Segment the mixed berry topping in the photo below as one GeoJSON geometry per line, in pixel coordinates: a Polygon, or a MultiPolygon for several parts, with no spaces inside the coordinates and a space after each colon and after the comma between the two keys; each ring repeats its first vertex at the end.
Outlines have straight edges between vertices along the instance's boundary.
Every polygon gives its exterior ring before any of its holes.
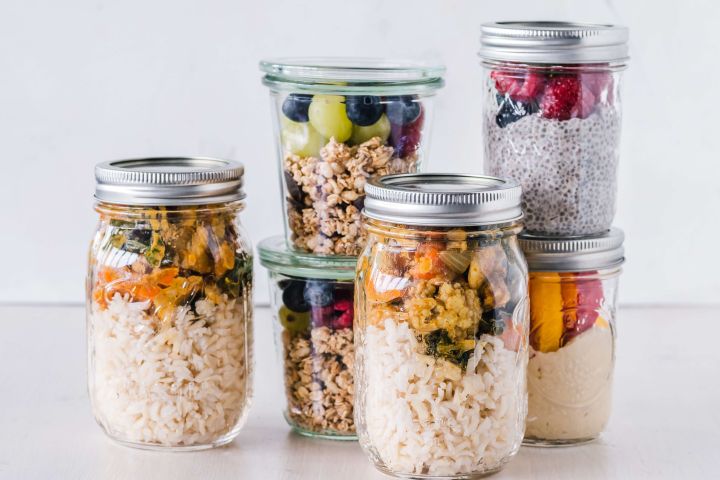
{"type": "Polygon", "coordinates": [[[420,142],[423,123],[424,112],[419,98],[415,95],[391,96],[383,97],[368,95],[325,95],[289,94],[282,103],[281,134],[285,147],[293,154],[301,156],[318,156],[321,148],[333,138],[338,142],[347,142],[352,145],[359,145],[377,137],[395,149],[394,156],[402,158],[417,151],[420,142]]]}
{"type": "Polygon", "coordinates": [[[299,331],[313,328],[328,327],[335,330],[352,328],[354,315],[353,304],[353,292],[352,283],[327,280],[293,279],[281,280],[278,285],[282,291],[282,305],[279,314],[279,319],[284,328],[293,331],[299,331]]]}
{"type": "Polygon", "coordinates": [[[396,156],[403,158],[415,153],[419,145],[422,129],[424,122],[424,111],[420,108],[419,113],[412,122],[401,124],[391,123],[390,137],[389,142],[394,148],[396,156]]]}
{"type": "Polygon", "coordinates": [[[542,72],[531,70],[523,72],[519,71],[494,70],[490,75],[496,90],[498,108],[496,118],[497,125],[503,128],[527,115],[538,113],[545,118],[563,121],[573,118],[586,118],[594,112],[599,103],[612,101],[611,75],[607,72],[589,72],[577,73],[564,71],[554,72],[542,72]]]}

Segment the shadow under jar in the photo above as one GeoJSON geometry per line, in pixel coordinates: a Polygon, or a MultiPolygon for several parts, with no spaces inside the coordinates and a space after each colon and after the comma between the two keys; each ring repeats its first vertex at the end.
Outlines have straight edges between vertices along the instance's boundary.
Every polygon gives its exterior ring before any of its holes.
{"type": "Polygon", "coordinates": [[[485,173],[518,181],[523,189],[524,224],[527,231],[536,235],[576,236],[600,233],[610,228],[615,212],[621,125],[620,80],[627,61],[627,29],[623,27],[559,22],[498,22],[482,26],[480,55],[484,69],[483,113],[484,119],[485,173]]]}
{"type": "Polygon", "coordinates": [[[615,356],[615,318],[618,281],[624,259],[622,230],[613,229],[605,234],[581,239],[548,239],[523,236],[520,241],[530,267],[530,355],[528,367],[528,415],[524,442],[529,445],[548,446],[572,445],[592,441],[605,429],[610,415],[612,384],[615,356]]]}
{"type": "Polygon", "coordinates": [[[251,396],[252,375],[252,251],[241,227],[239,215],[244,206],[242,186],[243,166],[232,162],[206,158],[157,158],[107,162],[96,167],[96,209],[100,218],[90,251],[87,281],[87,326],[89,395],[96,420],[111,438],[128,446],[153,449],[194,450],[222,445],[234,440],[245,420],[251,396]]]}
{"type": "Polygon", "coordinates": [[[522,441],[527,407],[526,376],[528,349],[527,268],[516,237],[521,229],[520,188],[517,184],[492,177],[446,174],[386,176],[368,183],[365,219],[370,238],[358,262],[356,282],[356,421],[361,446],[380,470],[396,476],[410,478],[477,478],[501,469],[518,450],[522,441]]]}
{"type": "Polygon", "coordinates": [[[299,251],[330,255],[358,256],[367,237],[362,228],[361,215],[365,196],[364,187],[369,178],[390,174],[420,171],[428,149],[433,95],[443,84],[444,67],[413,62],[342,58],[265,59],[260,66],[265,75],[262,81],[270,90],[285,212],[285,227],[288,244],[299,251]]]}
{"type": "Polygon", "coordinates": [[[356,259],[351,257],[316,256],[288,249],[283,236],[267,238],[258,247],[261,262],[270,272],[271,307],[274,313],[274,327],[277,348],[281,359],[287,403],[284,415],[290,426],[297,432],[304,435],[339,440],[356,440],[354,418],[354,387],[353,302],[356,259]]]}

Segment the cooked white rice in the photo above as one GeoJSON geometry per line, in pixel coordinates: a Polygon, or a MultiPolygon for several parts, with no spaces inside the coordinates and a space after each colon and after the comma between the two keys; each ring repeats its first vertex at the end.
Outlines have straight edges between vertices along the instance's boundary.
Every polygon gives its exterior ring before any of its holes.
{"type": "Polygon", "coordinates": [[[527,406],[525,373],[528,353],[518,353],[504,348],[503,340],[484,334],[479,340],[465,372],[449,362],[418,353],[418,341],[407,324],[386,319],[381,329],[370,325],[360,339],[362,362],[357,381],[364,383],[360,390],[365,389],[357,420],[361,443],[389,470],[400,474],[459,475],[491,471],[500,468],[518,449],[522,440],[527,406]]]}
{"type": "Polygon", "coordinates": [[[96,418],[112,437],[127,442],[168,446],[188,446],[209,445],[232,437],[240,427],[247,411],[250,395],[251,352],[249,342],[251,313],[243,301],[227,300],[216,305],[206,300],[196,301],[197,316],[186,307],[178,307],[172,327],[160,330],[158,318],[147,313],[148,303],[132,303],[116,294],[105,310],[93,304],[90,314],[88,335],[90,343],[90,394],[96,418]]]}

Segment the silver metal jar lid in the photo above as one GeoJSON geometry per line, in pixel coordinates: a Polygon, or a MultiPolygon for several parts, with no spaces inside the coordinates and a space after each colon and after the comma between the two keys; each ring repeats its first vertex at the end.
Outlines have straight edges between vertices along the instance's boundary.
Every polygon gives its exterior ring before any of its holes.
{"type": "Polygon", "coordinates": [[[95,198],[100,201],[128,205],[193,205],[230,202],[244,199],[243,183],[244,169],[243,165],[232,161],[202,157],[164,157],[154,158],[119,160],[98,164],[95,169],[96,185],[95,198]]]}
{"type": "Polygon", "coordinates": [[[510,222],[522,219],[521,200],[521,187],[515,182],[494,177],[474,175],[452,174],[399,174],[370,179],[365,188],[366,195],[363,212],[368,218],[395,223],[423,226],[475,226],[490,225],[510,222]]]}
{"type": "Polygon", "coordinates": [[[618,267],[624,263],[624,250],[623,246],[624,236],[623,231],[617,228],[612,228],[605,233],[595,236],[576,238],[547,238],[521,235],[519,242],[524,253],[530,270],[535,271],[570,272],[604,269],[618,267]]]}
{"type": "Polygon", "coordinates": [[[547,64],[573,64],[611,62],[623,63],[628,60],[628,29],[622,26],[565,22],[544,22],[496,22],[483,24],[481,28],[481,45],[479,56],[484,60],[547,64]]]}

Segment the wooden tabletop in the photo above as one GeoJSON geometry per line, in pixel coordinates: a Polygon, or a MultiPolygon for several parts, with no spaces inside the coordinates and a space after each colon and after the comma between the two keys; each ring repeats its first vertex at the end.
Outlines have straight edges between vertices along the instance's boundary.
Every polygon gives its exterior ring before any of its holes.
{"type": "MultiPolygon", "coordinates": [[[[281,414],[283,406],[282,378],[271,332],[270,311],[264,307],[256,310],[255,397],[246,426],[233,443],[221,449],[190,453],[162,453],[137,450],[117,445],[104,436],[91,415],[86,389],[86,361],[84,307],[0,306],[0,479],[175,479],[241,479],[245,480],[306,479],[381,479],[386,477],[375,470],[356,443],[308,439],[291,433],[281,414]]],[[[491,478],[504,479],[701,479],[720,478],[717,449],[720,438],[720,308],[629,308],[619,311],[619,332],[613,415],[607,432],[595,444],[561,449],[523,448],[505,470],[491,478]]]]}

